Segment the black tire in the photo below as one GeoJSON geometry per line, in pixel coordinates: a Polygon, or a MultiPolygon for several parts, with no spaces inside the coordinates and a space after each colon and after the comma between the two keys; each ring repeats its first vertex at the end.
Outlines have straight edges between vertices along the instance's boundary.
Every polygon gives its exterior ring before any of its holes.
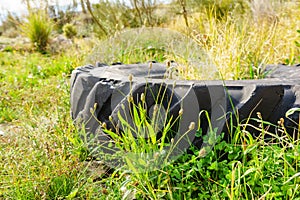
{"type": "MultiPolygon", "coordinates": [[[[170,99],[172,99],[171,106],[168,115],[172,116],[176,118],[180,109],[183,108],[184,114],[179,122],[179,127],[174,127],[174,131],[181,134],[189,128],[190,122],[194,121],[197,128],[200,122],[202,130],[206,133],[208,130],[208,121],[203,115],[199,116],[199,113],[203,110],[207,111],[214,126],[218,127],[218,134],[222,132],[230,133],[225,122],[231,119],[233,123],[242,122],[250,118],[257,118],[258,111],[263,119],[275,125],[280,118],[284,118],[284,124],[288,129],[291,134],[298,133],[298,124],[294,124],[299,121],[299,114],[296,113],[286,119],[285,113],[290,109],[300,107],[300,66],[287,66],[279,65],[266,67],[266,78],[258,80],[220,81],[180,81],[164,79],[166,72],[165,64],[152,63],[150,68],[148,64],[121,65],[120,63],[112,66],[107,66],[102,64],[95,67],[90,65],[78,68],[73,71],[71,79],[71,111],[72,117],[77,124],[85,124],[85,128],[87,135],[93,135],[100,130],[99,125],[99,121],[107,123],[108,128],[115,128],[111,123],[111,116],[116,124],[117,122],[117,112],[129,112],[130,105],[125,106],[126,111],[122,111],[121,107],[128,102],[128,96],[133,94],[133,99],[135,104],[140,103],[141,93],[148,91],[152,91],[151,95],[146,95],[146,101],[149,107],[155,104],[155,99],[159,94],[159,88],[163,88],[167,95],[159,99],[165,108],[170,99]],[[234,117],[230,118],[228,113],[234,117]]],[[[196,129],[187,136],[187,140],[191,140],[198,146],[202,146],[202,140],[194,137],[196,129]]],[[[255,130],[250,128],[249,131],[255,135],[255,130]]],[[[257,126],[256,122],[252,122],[254,126],[257,126]]],[[[186,143],[182,145],[186,148],[186,143]]]]}

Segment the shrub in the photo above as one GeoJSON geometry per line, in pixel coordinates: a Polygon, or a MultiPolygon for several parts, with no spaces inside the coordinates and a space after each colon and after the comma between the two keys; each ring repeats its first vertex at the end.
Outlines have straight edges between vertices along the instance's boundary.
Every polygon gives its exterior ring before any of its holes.
{"type": "Polygon", "coordinates": [[[18,36],[19,36],[19,30],[20,19],[19,17],[15,15],[10,12],[8,12],[7,15],[7,17],[3,18],[2,23],[0,27],[0,35],[1,35],[5,37],[14,38],[18,36]]]}
{"type": "Polygon", "coordinates": [[[63,28],[63,32],[66,37],[70,39],[76,36],[77,35],[77,31],[75,26],[71,24],[68,23],[64,25],[63,28]]]}
{"type": "Polygon", "coordinates": [[[52,30],[52,23],[46,13],[40,10],[36,12],[32,12],[28,15],[27,20],[22,27],[22,29],[25,34],[30,40],[33,45],[37,50],[41,52],[45,52],[46,49],[49,42],[50,37],[52,30]]]}
{"type": "Polygon", "coordinates": [[[60,10],[56,13],[55,9],[54,12],[50,13],[50,16],[53,16],[53,19],[55,23],[54,28],[54,30],[58,32],[59,34],[63,33],[63,26],[68,23],[71,23],[72,19],[73,21],[76,16],[76,13],[70,10],[72,8],[69,8],[65,11],[60,10]]]}

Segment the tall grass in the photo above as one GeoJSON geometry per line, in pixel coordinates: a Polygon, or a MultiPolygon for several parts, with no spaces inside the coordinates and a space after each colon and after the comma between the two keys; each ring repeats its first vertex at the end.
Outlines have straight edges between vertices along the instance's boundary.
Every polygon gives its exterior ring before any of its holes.
{"type": "Polygon", "coordinates": [[[23,26],[22,29],[25,34],[30,40],[34,48],[41,52],[45,52],[48,44],[49,44],[50,37],[52,29],[52,23],[47,14],[42,10],[35,11],[31,10],[29,14],[26,21],[23,26]]]}
{"type": "MultiPolygon", "coordinates": [[[[217,17],[216,9],[212,8],[201,9],[198,13],[191,13],[189,19],[192,25],[189,30],[194,38],[205,51],[215,65],[219,70],[224,79],[229,79],[261,78],[260,72],[266,64],[276,63],[293,64],[299,61],[298,55],[300,50],[295,44],[298,36],[296,31],[299,29],[300,19],[298,14],[300,7],[296,1],[282,2],[277,1],[270,6],[268,2],[263,1],[259,3],[255,0],[244,13],[237,12],[233,10],[225,17],[221,18],[217,17]],[[263,7],[264,4],[268,4],[268,7],[263,7]]],[[[183,19],[179,18],[171,27],[178,30],[185,31],[183,19]]],[[[193,75],[197,78],[197,74],[193,75]]]]}
{"type": "MultiPolygon", "coordinates": [[[[142,199],[146,198],[157,199],[205,199],[209,198],[220,199],[276,199],[296,199],[300,196],[299,189],[299,177],[300,153],[299,138],[291,138],[282,124],[270,126],[275,126],[277,132],[272,133],[267,130],[270,123],[263,121],[263,115],[251,120],[256,120],[260,125],[255,127],[260,134],[258,138],[253,138],[246,128],[249,124],[240,122],[232,133],[232,139],[227,142],[220,137],[212,151],[204,157],[205,153],[201,150],[192,147],[189,154],[184,154],[179,158],[172,162],[165,163],[153,171],[149,170],[143,171],[139,170],[148,164],[142,161],[128,162],[113,171],[105,169],[102,164],[94,161],[83,161],[88,159],[87,149],[79,136],[78,130],[74,127],[69,115],[69,94],[68,75],[72,69],[81,64],[83,57],[78,57],[73,50],[71,55],[58,55],[51,57],[43,56],[39,54],[22,54],[15,52],[1,52],[1,70],[0,107],[1,123],[5,123],[6,128],[0,127],[4,134],[0,136],[0,198],[7,199],[57,199],[61,198],[94,199],[120,199],[133,198],[142,199]],[[272,135],[275,139],[269,142],[264,140],[268,135],[272,135]]],[[[144,119],[145,113],[142,107],[136,107],[135,123],[140,124],[135,130],[144,130],[150,133],[157,128],[157,123],[150,123],[144,119]]],[[[130,139],[130,143],[117,140],[120,147],[124,146],[125,151],[133,150],[128,144],[134,144],[130,139]]],[[[122,129],[126,131],[130,129],[124,120],[122,129]]],[[[199,129],[197,136],[208,140],[199,129]]],[[[141,144],[148,144],[151,139],[143,141],[139,138],[141,144]]],[[[138,143],[132,147],[139,147],[138,143]]]]}
{"type": "Polygon", "coordinates": [[[0,52],[1,61],[0,90],[0,128],[3,134],[0,135],[0,199],[57,199],[75,196],[77,192],[81,190],[82,186],[86,182],[85,175],[86,167],[84,163],[80,162],[83,149],[81,148],[77,132],[69,115],[69,80],[68,76],[73,68],[79,65],[82,60],[80,56],[74,55],[74,50],[72,55],[59,55],[52,57],[43,56],[38,53],[16,52],[0,52]],[[76,148],[74,144],[78,144],[76,148]]]}
{"type": "MultiPolygon", "coordinates": [[[[254,127],[260,134],[256,138],[245,128],[252,125],[240,122],[233,133],[231,133],[232,137],[229,141],[223,140],[224,134],[217,138],[216,144],[211,152],[206,153],[194,147],[190,147],[191,154],[184,154],[177,159],[163,165],[156,166],[155,170],[140,170],[142,166],[153,165],[157,160],[145,162],[141,157],[133,157],[129,162],[128,158],[110,177],[99,181],[106,189],[101,198],[114,198],[117,196],[124,199],[143,199],[147,198],[154,199],[205,199],[209,198],[218,199],[297,199],[300,194],[299,175],[300,155],[299,136],[294,138],[286,130],[282,123],[278,125],[271,124],[263,120],[262,116],[258,114],[257,118],[247,120],[259,122],[259,127],[254,127]],[[268,126],[276,127],[276,133],[268,132],[268,126]],[[265,140],[269,137],[272,136],[272,140],[265,140]]],[[[142,144],[151,142],[147,139],[141,137],[132,140],[131,131],[126,130],[128,132],[114,140],[119,147],[126,149],[125,154],[131,153],[136,150],[136,142],[142,144]]],[[[201,130],[198,130],[197,137],[203,137],[204,141],[211,139],[201,134],[201,130]]],[[[139,153],[146,152],[147,147],[141,145],[139,148],[139,153]]],[[[133,128],[126,122],[122,121],[122,126],[133,128]]],[[[288,113],[299,112],[299,109],[288,111],[288,113]]],[[[143,114],[140,119],[144,119],[143,114]]],[[[139,119],[136,123],[140,124],[139,119]]],[[[144,112],[143,108],[140,112],[144,112]]]]}

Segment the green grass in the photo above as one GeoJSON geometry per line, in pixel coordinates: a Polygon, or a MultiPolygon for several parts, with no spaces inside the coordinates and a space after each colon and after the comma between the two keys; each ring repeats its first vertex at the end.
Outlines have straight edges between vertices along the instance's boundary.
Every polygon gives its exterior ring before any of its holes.
{"type": "Polygon", "coordinates": [[[45,11],[41,10],[36,11],[32,10],[30,10],[27,18],[27,22],[25,22],[22,26],[22,30],[25,34],[30,40],[34,48],[35,48],[40,52],[44,53],[46,50],[49,43],[52,30],[52,22],[49,18],[45,11]]]}
{"type": "MultiPolygon", "coordinates": [[[[271,7],[267,7],[261,10],[257,8],[248,9],[241,13],[238,12],[239,7],[236,7],[234,11],[228,12],[226,16],[219,18],[216,9],[202,9],[198,12],[190,13],[189,18],[192,27],[186,28],[184,25],[183,17],[178,17],[169,27],[176,30],[185,31],[189,31],[192,36],[204,50],[214,64],[218,69],[224,79],[232,80],[247,79],[258,79],[262,77],[261,70],[268,64],[280,63],[289,64],[294,64],[300,62],[299,57],[300,51],[295,44],[299,37],[298,32],[300,19],[298,13],[300,8],[297,2],[293,1],[286,1],[281,3],[275,0],[273,1],[266,1],[267,3],[272,2],[276,2],[271,7]]],[[[199,79],[196,74],[192,73],[192,78],[199,79]]],[[[232,0],[228,0],[223,2],[232,2],[232,0]]],[[[264,1],[254,1],[258,3],[264,1]]],[[[187,71],[194,69],[188,68],[187,71]]],[[[219,3],[224,1],[218,1],[219,3]]]]}
{"type": "MultiPolygon", "coordinates": [[[[267,142],[262,139],[269,134],[265,128],[268,123],[257,117],[261,124],[260,128],[261,136],[256,139],[252,138],[250,133],[244,131],[247,124],[240,124],[230,141],[226,142],[220,138],[213,150],[203,157],[203,150],[192,149],[193,153],[182,155],[178,160],[168,163],[164,163],[163,167],[141,173],[135,173],[135,165],[125,164],[115,171],[108,174],[99,167],[93,167],[94,163],[90,161],[84,161],[87,157],[85,146],[79,137],[80,133],[74,126],[69,115],[69,77],[71,70],[80,65],[84,58],[75,54],[50,56],[35,53],[31,54],[16,52],[1,52],[1,86],[0,91],[1,97],[0,112],[1,120],[6,126],[5,136],[0,136],[0,197],[4,199],[96,199],[119,199],[134,196],[138,199],[204,199],[208,198],[219,199],[256,199],[265,197],[265,199],[296,199],[300,197],[300,181],[299,177],[300,155],[299,139],[290,138],[283,127],[277,127],[277,131],[285,133],[271,142],[267,142]]],[[[136,123],[141,124],[141,118],[136,118],[136,123]]],[[[136,112],[144,111],[141,107],[136,112]]],[[[141,126],[148,126],[152,127],[147,123],[141,126]]]]}
{"type": "MultiPolygon", "coordinates": [[[[109,170],[100,163],[89,160],[89,153],[84,142],[79,136],[85,134],[74,126],[70,116],[69,93],[69,80],[71,71],[89,60],[91,44],[78,43],[81,48],[72,48],[56,55],[35,53],[23,50],[16,51],[13,47],[0,52],[0,129],[5,133],[0,138],[0,199],[130,199],[134,197],[140,199],[300,199],[300,138],[291,138],[283,126],[270,124],[258,115],[254,120],[260,124],[256,129],[261,134],[255,139],[246,129],[250,124],[246,122],[240,122],[231,133],[229,141],[225,141],[222,135],[217,139],[217,143],[209,153],[192,147],[190,154],[184,154],[173,162],[159,162],[160,166],[151,165],[151,170],[143,170],[147,165],[141,160],[135,163],[128,158],[123,165],[114,170],[109,170]],[[270,141],[264,140],[268,135],[277,135],[268,131],[268,126],[274,126],[277,133],[282,133],[270,141]]],[[[294,63],[299,61],[299,31],[297,9],[290,8],[289,13],[279,12],[280,22],[272,26],[263,20],[261,28],[256,27],[252,18],[234,18],[230,15],[225,19],[215,19],[212,14],[208,15],[200,14],[197,18],[191,15],[190,23],[195,32],[194,38],[216,65],[225,79],[259,78],[260,74],[256,71],[260,65],[279,62],[294,63]],[[285,33],[279,35],[275,32],[285,33]]],[[[123,138],[110,131],[106,131],[120,141],[116,144],[126,152],[133,149],[138,153],[160,151],[164,141],[154,139],[135,141],[132,136],[133,133],[138,134],[145,132],[151,136],[157,128],[156,123],[146,120],[144,107],[141,103],[135,108],[133,120],[136,125],[133,130],[125,118],[122,122],[127,137],[123,138]]],[[[148,53],[132,47],[123,52],[114,52],[112,61],[122,61],[126,63],[151,60],[154,52],[148,53]]],[[[188,79],[199,78],[198,70],[183,65],[179,67],[179,72],[188,79]]],[[[186,60],[185,58],[164,52],[155,51],[153,57],[161,61],[168,59],[186,60]]],[[[174,29],[182,29],[182,24],[179,19],[174,25],[174,29]]],[[[163,129],[168,132],[168,119],[163,129]]],[[[197,137],[201,137],[201,130],[197,130],[197,137]]],[[[208,142],[213,138],[203,137],[208,142]]],[[[148,35],[142,42],[147,42],[148,35]]],[[[100,52],[96,50],[92,56],[100,52]]],[[[143,45],[147,48],[148,44],[143,45]]]]}
{"type": "MultiPolygon", "coordinates": [[[[32,54],[26,52],[23,54],[11,52],[5,53],[6,52],[1,52],[1,86],[1,95],[0,122],[17,120],[22,119],[26,119],[40,114],[40,110],[49,110],[49,114],[56,104],[66,103],[67,99],[60,99],[64,96],[59,96],[55,95],[68,88],[68,77],[72,69],[79,65],[76,60],[67,56],[61,56],[55,60],[54,58],[45,56],[44,57],[37,53],[32,54]]],[[[67,91],[64,97],[67,98],[67,91]]]]}
{"type": "Polygon", "coordinates": [[[0,193],[4,199],[23,199],[27,198],[32,199],[37,199],[47,197],[50,199],[55,196],[66,196],[75,188],[80,185],[76,178],[80,179],[82,168],[79,168],[81,164],[76,156],[68,138],[74,136],[75,131],[69,116],[69,76],[72,69],[79,65],[80,58],[64,56],[53,57],[43,56],[37,53],[1,52],[1,82],[0,121],[5,124],[8,130],[3,131],[8,134],[1,137],[1,175],[1,186],[0,193]],[[65,186],[59,182],[67,182],[65,186]]]}

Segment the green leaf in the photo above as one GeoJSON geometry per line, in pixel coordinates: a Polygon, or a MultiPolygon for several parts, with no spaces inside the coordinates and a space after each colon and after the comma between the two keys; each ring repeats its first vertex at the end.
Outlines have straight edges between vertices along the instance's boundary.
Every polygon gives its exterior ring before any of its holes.
{"type": "Polygon", "coordinates": [[[128,167],[131,171],[137,175],[138,175],[138,172],[135,166],[132,162],[130,158],[129,159],[130,155],[126,155],[128,156],[125,156],[125,161],[128,167]]]}
{"type": "Polygon", "coordinates": [[[103,132],[107,134],[113,138],[115,140],[119,139],[121,137],[119,135],[114,132],[110,130],[104,129],[103,132]]]}
{"type": "Polygon", "coordinates": [[[293,108],[289,109],[286,113],[286,117],[287,117],[295,113],[296,112],[300,112],[300,108],[293,108]]]}
{"type": "Polygon", "coordinates": [[[143,166],[147,166],[147,163],[144,159],[138,158],[138,163],[142,165],[143,166]]]}
{"type": "Polygon", "coordinates": [[[126,127],[127,128],[133,132],[135,132],[135,130],[122,116],[120,112],[118,112],[118,119],[119,119],[121,123],[123,128],[126,127]]]}
{"type": "Polygon", "coordinates": [[[195,137],[201,137],[203,133],[202,134],[202,129],[201,128],[197,131],[196,132],[195,137]]]}
{"type": "Polygon", "coordinates": [[[254,118],[252,118],[250,119],[259,123],[263,123],[264,125],[268,125],[272,126],[275,125],[269,122],[265,121],[264,121],[260,119],[254,118]]]}
{"type": "Polygon", "coordinates": [[[147,121],[147,126],[149,133],[152,144],[155,145],[157,141],[156,140],[156,133],[153,127],[152,128],[152,124],[151,126],[147,121]]]}
{"type": "Polygon", "coordinates": [[[245,171],[245,173],[239,178],[241,179],[248,175],[248,174],[252,174],[251,173],[256,171],[258,169],[256,168],[251,168],[245,171]]]}
{"type": "Polygon", "coordinates": [[[138,111],[138,110],[134,104],[133,107],[133,115],[134,123],[139,126],[141,125],[142,117],[143,116],[139,116],[138,111]]]}
{"type": "Polygon", "coordinates": [[[78,192],[78,188],[76,188],[65,198],[68,199],[74,199],[76,196],[78,192]]]}
{"type": "Polygon", "coordinates": [[[290,187],[287,191],[288,196],[291,197],[293,194],[293,189],[291,188],[290,187]]]}
{"type": "Polygon", "coordinates": [[[218,165],[217,161],[216,161],[212,163],[210,167],[207,168],[213,170],[218,170],[218,165]]]}
{"type": "Polygon", "coordinates": [[[246,150],[244,151],[244,155],[248,154],[249,153],[255,149],[257,148],[257,144],[253,145],[251,145],[247,146],[246,150]]]}
{"type": "Polygon", "coordinates": [[[172,116],[171,118],[168,123],[167,123],[163,129],[162,136],[160,140],[161,142],[160,147],[160,151],[162,151],[165,146],[165,139],[171,127],[172,116]]]}

